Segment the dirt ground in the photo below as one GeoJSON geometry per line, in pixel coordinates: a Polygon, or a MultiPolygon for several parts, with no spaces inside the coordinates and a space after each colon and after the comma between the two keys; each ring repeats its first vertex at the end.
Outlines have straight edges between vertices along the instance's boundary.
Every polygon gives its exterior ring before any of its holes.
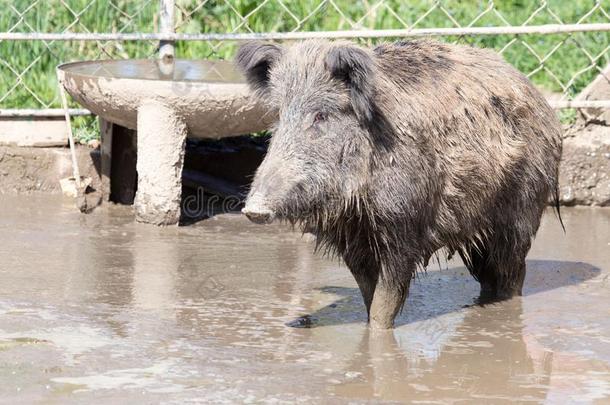
{"type": "Polygon", "coordinates": [[[0,403],[217,403],[265,401],[326,403],[416,401],[431,403],[477,402],[482,403],[610,403],[610,210],[602,208],[563,208],[567,234],[563,233],[554,214],[549,210],[530,254],[524,297],[482,306],[476,304],[478,286],[458,261],[433,265],[413,283],[411,294],[393,332],[372,334],[367,330],[364,307],[355,283],[343,264],[312,254],[313,242],[282,226],[255,226],[236,214],[225,214],[181,228],[158,228],[134,223],[131,208],[107,205],[86,216],[78,213],[72,204],[54,195],[0,195],[0,403]]]}
{"type": "MultiPolygon", "coordinates": [[[[569,128],[566,127],[559,181],[560,185],[559,194],[561,205],[610,206],[610,127],[596,124],[585,125],[580,122],[569,128]]],[[[262,138],[237,137],[214,141],[188,141],[182,183],[188,185],[201,180],[200,174],[247,189],[256,168],[264,156],[266,141],[262,138]]],[[[0,145],[0,194],[24,193],[41,191],[60,194],[59,180],[72,175],[69,148],[25,148],[0,145]]],[[[132,201],[135,188],[135,149],[125,149],[131,132],[127,130],[121,137],[120,153],[116,151],[114,164],[123,165],[121,172],[113,178],[114,185],[124,191],[114,191],[116,201],[132,201]]],[[[101,164],[99,150],[79,146],[77,153],[81,174],[92,178],[92,187],[99,190],[101,186],[101,164]]],[[[205,183],[204,187],[213,189],[213,184],[205,183]]],[[[100,200],[99,196],[91,196],[92,201],[100,200]]]]}

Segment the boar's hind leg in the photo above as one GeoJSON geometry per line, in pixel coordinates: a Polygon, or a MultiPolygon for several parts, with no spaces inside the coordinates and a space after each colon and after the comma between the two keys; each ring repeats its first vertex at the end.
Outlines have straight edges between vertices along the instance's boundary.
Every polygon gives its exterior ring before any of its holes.
{"type": "Polygon", "coordinates": [[[517,241],[504,235],[494,240],[490,241],[480,248],[471,247],[460,251],[461,257],[472,275],[481,285],[481,298],[506,299],[516,295],[521,295],[526,271],[525,258],[531,244],[528,237],[525,242],[517,241]]]}

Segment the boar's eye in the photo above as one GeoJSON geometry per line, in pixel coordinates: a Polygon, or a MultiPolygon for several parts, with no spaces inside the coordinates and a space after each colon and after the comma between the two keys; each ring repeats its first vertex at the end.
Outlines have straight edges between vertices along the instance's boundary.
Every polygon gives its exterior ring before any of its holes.
{"type": "Polygon", "coordinates": [[[327,115],[325,113],[321,112],[317,112],[314,117],[313,122],[314,126],[316,124],[318,124],[326,120],[327,119],[327,115]]]}

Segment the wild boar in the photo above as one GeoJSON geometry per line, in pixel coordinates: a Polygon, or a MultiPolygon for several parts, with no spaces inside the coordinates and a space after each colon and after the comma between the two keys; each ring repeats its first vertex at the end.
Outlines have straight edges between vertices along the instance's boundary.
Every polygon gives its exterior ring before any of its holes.
{"type": "Polygon", "coordinates": [[[361,291],[372,328],[391,328],[406,299],[412,277],[439,249],[451,255],[457,251],[472,275],[480,283],[482,296],[501,299],[521,294],[526,270],[525,259],[540,223],[542,212],[551,198],[557,202],[558,167],[561,154],[561,127],[553,110],[528,79],[492,51],[426,40],[395,42],[368,49],[346,41],[307,40],[287,48],[270,43],[252,42],[240,46],[235,62],[256,95],[278,117],[266,157],[257,171],[243,211],[253,222],[264,223],[277,219],[295,224],[315,234],[319,245],[344,258],[361,291]]]}

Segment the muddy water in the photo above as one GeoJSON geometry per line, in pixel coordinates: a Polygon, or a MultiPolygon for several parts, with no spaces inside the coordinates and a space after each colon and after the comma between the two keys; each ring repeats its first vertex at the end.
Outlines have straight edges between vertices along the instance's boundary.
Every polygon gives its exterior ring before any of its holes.
{"type": "Polygon", "coordinates": [[[157,403],[281,401],[325,402],[410,401],[449,403],[467,399],[482,402],[608,403],[610,399],[610,211],[599,209],[563,209],[568,234],[564,236],[553,214],[549,212],[530,255],[524,297],[492,305],[476,306],[477,285],[458,262],[442,263],[418,278],[394,332],[371,335],[365,325],[364,309],[354,281],[341,263],[312,255],[312,242],[280,226],[261,227],[249,224],[239,215],[222,215],[189,227],[162,229],[134,223],[129,207],[107,207],[85,217],[75,212],[72,205],[47,197],[0,197],[0,402],[89,403],[157,403]]]}

